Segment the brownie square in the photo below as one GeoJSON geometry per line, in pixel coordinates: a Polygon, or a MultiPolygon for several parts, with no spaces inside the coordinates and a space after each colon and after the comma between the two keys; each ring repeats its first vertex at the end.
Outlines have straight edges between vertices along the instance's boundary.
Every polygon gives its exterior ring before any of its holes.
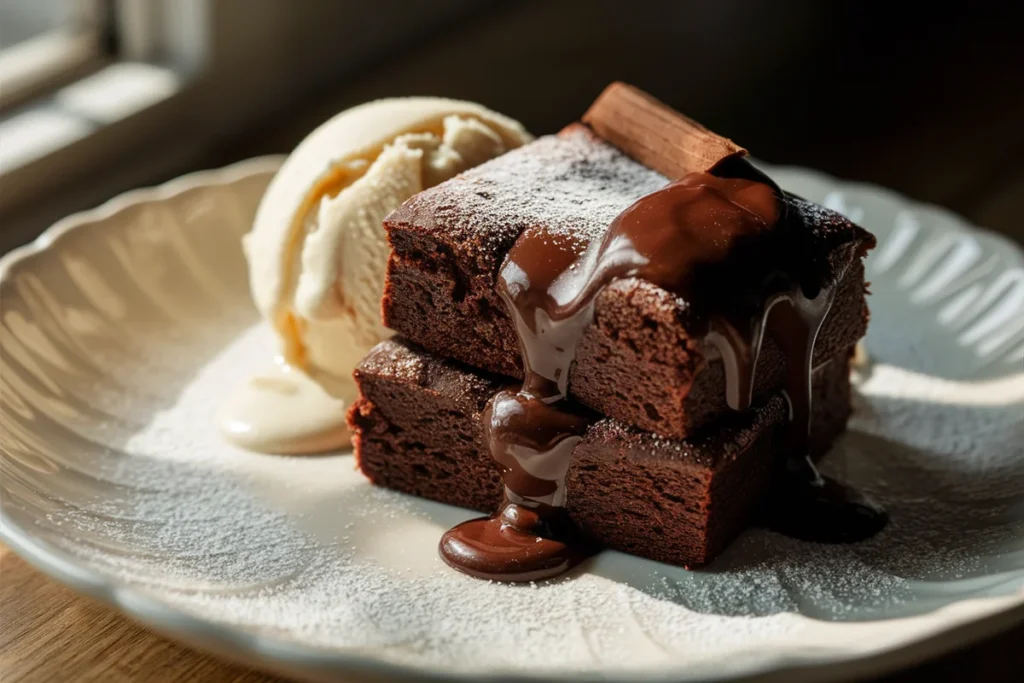
{"type": "MultiPolygon", "coordinates": [[[[589,242],[600,239],[615,216],[639,198],[666,185],[669,179],[635,162],[578,123],[553,136],[544,137],[411,198],[384,221],[392,248],[382,304],[383,320],[392,329],[439,357],[453,358],[489,372],[522,378],[521,359],[513,324],[495,290],[496,279],[507,252],[524,229],[539,226],[589,242]]],[[[648,282],[627,277],[611,284],[597,297],[594,320],[579,343],[569,378],[569,395],[598,412],[641,429],[672,438],[684,438],[727,412],[724,366],[716,350],[700,341],[700,324],[688,302],[648,282]]],[[[788,214],[799,217],[805,227],[811,256],[836,283],[835,300],[816,341],[813,365],[818,368],[862,338],[868,322],[862,256],[875,244],[872,236],[836,213],[788,194],[783,197],[788,214]]],[[[758,364],[754,390],[755,400],[763,399],[782,386],[784,375],[783,358],[773,340],[767,339],[758,364]]]]}
{"type": "MultiPolygon", "coordinates": [[[[780,428],[787,416],[786,398],[776,392],[744,412],[728,412],[687,439],[672,439],[648,433],[617,420],[598,416],[575,449],[567,480],[568,513],[581,530],[605,547],[677,565],[696,566],[710,561],[748,524],[771,482],[774,466],[779,462],[780,428]]],[[[502,501],[502,478],[486,447],[480,416],[490,398],[509,381],[435,356],[398,337],[375,346],[354,373],[361,395],[349,412],[358,467],[374,484],[433,500],[491,513],[502,501]]],[[[845,349],[814,372],[812,452],[820,456],[844,429],[850,412],[849,349],[845,349]]]]}

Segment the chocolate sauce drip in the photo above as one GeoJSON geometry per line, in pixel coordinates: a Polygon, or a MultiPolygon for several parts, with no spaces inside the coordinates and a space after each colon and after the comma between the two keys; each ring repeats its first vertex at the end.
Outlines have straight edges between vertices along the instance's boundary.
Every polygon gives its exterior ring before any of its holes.
{"type": "Polygon", "coordinates": [[[565,480],[574,450],[591,420],[564,400],[575,347],[586,321],[578,314],[579,320],[552,319],[548,312],[558,308],[556,281],[562,274],[573,271],[583,246],[571,239],[539,231],[528,231],[514,245],[499,275],[499,292],[514,318],[524,362],[524,381],[520,390],[501,390],[490,401],[482,416],[486,442],[503,475],[505,502],[494,516],[467,521],[444,534],[440,544],[441,557],[452,567],[479,578],[511,582],[534,581],[560,575],[597,550],[572,525],[564,508],[566,500],[565,480]]]}
{"type": "Polygon", "coordinates": [[[812,353],[817,332],[832,303],[833,288],[804,256],[798,226],[791,225],[783,214],[778,189],[750,166],[733,160],[719,174],[693,173],[637,201],[614,220],[601,242],[588,247],[572,237],[542,229],[526,229],[513,246],[499,274],[498,290],[515,322],[526,376],[521,389],[498,392],[483,415],[487,444],[502,470],[506,501],[495,516],[468,521],[444,534],[440,549],[443,559],[457,569],[484,578],[506,581],[526,581],[555,576],[587,556],[592,549],[575,531],[565,513],[565,480],[574,450],[589,422],[565,401],[576,344],[592,321],[595,301],[603,289],[620,277],[639,277],[681,297],[689,305],[694,320],[703,321],[705,342],[719,351],[725,364],[728,404],[737,411],[748,408],[764,335],[770,335],[783,352],[787,369],[785,389],[791,417],[781,435],[786,453],[779,486],[768,507],[770,524],[786,533],[819,541],[857,541],[880,529],[886,521],[880,509],[835,482],[820,478],[808,456],[810,426],[812,353]]]}

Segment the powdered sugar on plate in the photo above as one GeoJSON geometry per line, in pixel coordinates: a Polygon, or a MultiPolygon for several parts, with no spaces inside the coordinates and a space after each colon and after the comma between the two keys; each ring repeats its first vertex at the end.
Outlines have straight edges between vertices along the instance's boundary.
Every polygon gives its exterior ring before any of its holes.
{"type": "Polygon", "coordinates": [[[959,597],[1007,587],[1007,570],[1024,577],[1021,514],[1024,473],[1020,417],[1024,396],[1019,382],[964,383],[938,379],[881,364],[858,381],[857,411],[850,430],[826,461],[825,471],[864,487],[885,501],[894,521],[880,536],[856,546],[818,546],[757,529],[748,531],[709,568],[692,572],[607,551],[568,579],[527,587],[480,582],[450,571],[435,556],[440,532],[471,513],[377,489],[357,475],[350,454],[280,459],[239,451],[222,442],[210,418],[226,388],[257,364],[272,342],[267,331],[257,324],[200,367],[170,405],[129,438],[101,475],[118,493],[50,513],[49,522],[61,530],[62,544],[125,582],[141,584],[175,606],[210,619],[322,647],[371,650],[402,660],[424,663],[527,668],[537,662],[570,669],[641,666],[706,659],[794,638],[808,639],[809,621],[792,619],[793,612],[824,621],[861,621],[924,613],[959,597]]]}

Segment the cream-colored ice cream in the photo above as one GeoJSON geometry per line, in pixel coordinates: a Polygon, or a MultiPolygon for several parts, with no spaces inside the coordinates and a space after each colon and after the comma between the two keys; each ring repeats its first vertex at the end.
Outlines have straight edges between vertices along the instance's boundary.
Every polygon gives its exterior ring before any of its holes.
{"type": "Polygon", "coordinates": [[[284,163],[263,197],[252,231],[245,239],[252,293],[260,312],[271,322],[283,342],[282,350],[288,362],[309,372],[334,395],[350,393],[350,373],[368,350],[388,334],[380,322],[380,304],[388,247],[381,224],[385,216],[412,195],[528,141],[530,136],[517,122],[473,103],[439,98],[397,98],[371,102],[340,113],[310,134],[284,163]]]}
{"type": "Polygon", "coordinates": [[[371,102],[340,113],[312,132],[286,160],[263,196],[251,232],[243,238],[252,294],[260,313],[269,321],[281,343],[277,364],[252,379],[224,404],[218,419],[226,436],[249,450],[282,453],[330,450],[348,442],[343,408],[356,394],[351,372],[370,348],[389,334],[380,321],[380,302],[389,247],[381,224],[386,215],[416,193],[531,140],[529,134],[515,121],[474,103],[438,98],[397,98],[371,102]]]}

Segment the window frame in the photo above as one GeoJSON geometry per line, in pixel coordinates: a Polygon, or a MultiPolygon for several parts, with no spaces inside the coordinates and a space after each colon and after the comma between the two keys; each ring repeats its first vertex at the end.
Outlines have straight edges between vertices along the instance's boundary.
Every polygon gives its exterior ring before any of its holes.
{"type": "Polygon", "coordinates": [[[0,51],[0,112],[11,109],[44,95],[97,69],[110,60],[105,48],[110,27],[111,9],[108,0],[76,0],[72,14],[65,23],[0,51]]]}
{"type": "Polygon", "coordinates": [[[230,137],[262,124],[293,102],[363,68],[367,62],[460,16],[476,12],[480,0],[436,0],[408,5],[406,0],[377,0],[373,3],[316,2],[300,13],[289,0],[89,0],[105,11],[116,48],[93,73],[27,103],[8,116],[0,110],[0,138],[13,116],[35,114],[77,116],[89,130],[57,148],[24,151],[17,164],[5,164],[0,143],[0,253],[25,242],[62,216],[98,203],[127,189],[157,182],[203,163],[230,137]],[[135,64],[176,85],[146,103],[108,120],[69,108],[71,101],[83,102],[83,97],[64,97],[71,88],[80,96],[92,88],[93,103],[114,97],[103,77],[135,64]],[[383,26],[387,34],[374,35],[383,26]]]}

